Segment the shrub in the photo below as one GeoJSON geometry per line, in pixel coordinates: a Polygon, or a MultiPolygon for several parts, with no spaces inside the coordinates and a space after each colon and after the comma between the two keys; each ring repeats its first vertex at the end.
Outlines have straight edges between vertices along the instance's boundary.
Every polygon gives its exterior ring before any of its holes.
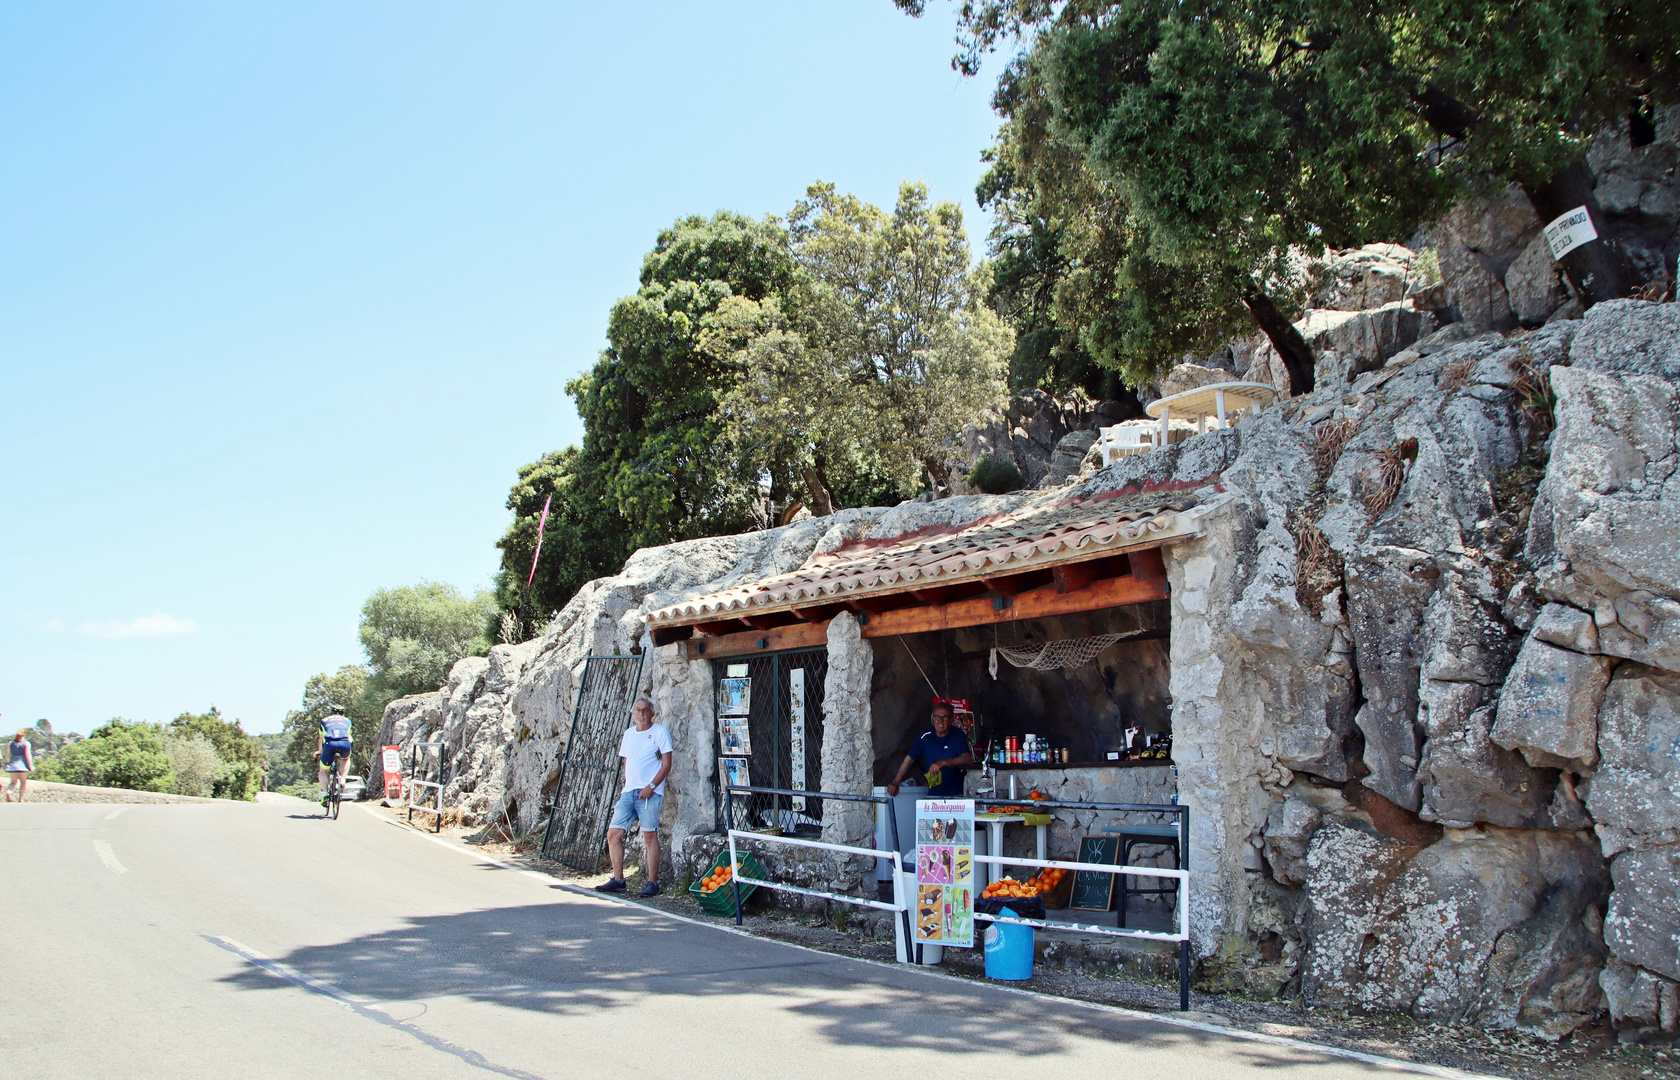
{"type": "Polygon", "coordinates": [[[57,779],[67,783],[169,793],[174,782],[173,769],[156,727],[143,723],[131,723],[118,718],[92,732],[88,738],[65,747],[57,757],[54,771],[57,779]]]}
{"type": "Polygon", "coordinates": [[[1025,479],[1013,462],[999,460],[988,454],[975,464],[965,478],[969,485],[988,494],[1003,494],[1025,487],[1025,479]]]}
{"type": "Polygon", "coordinates": [[[227,778],[233,771],[232,767],[220,757],[213,743],[202,734],[165,730],[161,736],[162,748],[174,772],[172,791],[176,794],[211,798],[216,792],[216,785],[227,778]]]}

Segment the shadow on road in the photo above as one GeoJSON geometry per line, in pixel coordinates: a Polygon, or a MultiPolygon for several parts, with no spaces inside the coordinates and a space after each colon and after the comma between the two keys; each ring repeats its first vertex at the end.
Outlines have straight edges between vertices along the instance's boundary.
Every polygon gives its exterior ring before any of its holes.
{"type": "MultiPolygon", "coordinates": [[[[776,1011],[805,1017],[814,1023],[813,1034],[837,1045],[917,1047],[949,1054],[1043,1054],[1061,1051],[1077,1038],[1164,1048],[1221,1043],[1231,1059],[1263,1067],[1352,1063],[1308,1048],[1236,1043],[1216,1034],[1006,994],[990,986],[954,981],[947,985],[910,971],[901,972],[700,928],[634,909],[561,902],[412,918],[400,929],[297,950],[277,958],[313,978],[388,1004],[452,995],[563,1018],[633,1007],[643,1012],[665,999],[759,999],[751,1006],[739,1000],[718,1011],[718,1025],[735,1027],[754,1008],[769,1022],[776,1011]]],[[[288,989],[289,985],[254,967],[221,980],[255,992],[288,989]]]]}

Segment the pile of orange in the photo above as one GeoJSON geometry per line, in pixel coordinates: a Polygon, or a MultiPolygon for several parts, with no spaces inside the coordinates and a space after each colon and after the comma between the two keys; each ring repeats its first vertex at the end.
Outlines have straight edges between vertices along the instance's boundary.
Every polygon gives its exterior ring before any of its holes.
{"type": "Polygon", "coordinates": [[[703,892],[711,892],[730,881],[732,877],[732,869],[730,865],[724,864],[714,869],[702,879],[700,883],[703,892]]]}
{"type": "Polygon", "coordinates": [[[989,884],[982,892],[982,898],[1000,897],[1009,898],[1027,898],[1036,897],[1040,892],[1032,882],[1021,882],[1009,877],[1004,877],[989,884]]]}
{"type": "Polygon", "coordinates": [[[1047,894],[1056,888],[1067,874],[1067,870],[1052,868],[1044,868],[1033,878],[1026,883],[1035,888],[1039,894],[1047,894]]]}

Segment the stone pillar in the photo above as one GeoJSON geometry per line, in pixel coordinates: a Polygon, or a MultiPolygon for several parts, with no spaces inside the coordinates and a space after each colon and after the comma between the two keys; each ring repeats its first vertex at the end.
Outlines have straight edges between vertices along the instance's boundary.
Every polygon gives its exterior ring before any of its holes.
{"type": "Polygon", "coordinates": [[[655,708],[656,720],[669,728],[673,743],[673,765],[666,782],[666,796],[661,823],[666,849],[663,863],[670,868],[672,855],[682,856],[691,837],[711,833],[716,827],[715,759],[715,726],[713,714],[713,683],[710,664],[707,660],[688,661],[681,643],[654,648],[648,639],[643,647],[651,649],[649,672],[644,671],[644,678],[651,678],[650,696],[655,708]]]}
{"type": "Polygon", "coordinates": [[[1190,809],[1190,848],[1187,861],[1192,873],[1190,916],[1194,950],[1205,957],[1219,948],[1229,920],[1227,838],[1225,824],[1227,774],[1224,749],[1225,703],[1220,692],[1225,666],[1210,618],[1209,590],[1218,570],[1207,540],[1166,547],[1163,552],[1171,588],[1171,617],[1169,693],[1172,701],[1173,757],[1179,768],[1180,801],[1190,809]]]}
{"type": "MultiPolygon", "coordinates": [[[[861,636],[861,627],[855,615],[844,611],[833,618],[828,629],[828,665],[824,688],[824,739],[821,760],[823,790],[866,795],[872,791],[873,769],[872,716],[870,703],[873,674],[873,646],[861,636]]],[[[823,839],[828,842],[867,846],[873,834],[874,815],[870,804],[829,801],[824,806],[823,839]]]]}

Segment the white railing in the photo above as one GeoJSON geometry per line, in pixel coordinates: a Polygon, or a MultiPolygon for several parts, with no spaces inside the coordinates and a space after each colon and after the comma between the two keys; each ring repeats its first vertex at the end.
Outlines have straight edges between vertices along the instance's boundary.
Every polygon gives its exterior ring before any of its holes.
{"type": "MultiPolygon", "coordinates": [[[[903,869],[903,853],[893,852],[729,827],[726,832],[733,883],[810,896],[840,903],[892,912],[901,920],[906,942],[912,941],[910,913],[915,892],[913,874],[903,869]],[[737,840],[835,852],[874,859],[891,858],[894,902],[887,902],[756,878],[741,876],[737,840]]],[[[1171,943],[1177,946],[1180,980],[1180,1010],[1189,1009],[1189,921],[1190,874],[1188,870],[977,854],[971,856],[976,863],[1032,867],[1175,880],[1175,931],[1170,933],[1051,920],[976,914],[976,920],[1097,936],[1171,943]]],[[[813,792],[797,792],[805,796],[863,802],[881,802],[880,798],[813,792]]],[[[791,794],[790,790],[727,788],[733,819],[733,797],[738,794],[791,794]]],[[[735,916],[738,924],[743,920],[738,890],[735,901],[735,916]]]]}

